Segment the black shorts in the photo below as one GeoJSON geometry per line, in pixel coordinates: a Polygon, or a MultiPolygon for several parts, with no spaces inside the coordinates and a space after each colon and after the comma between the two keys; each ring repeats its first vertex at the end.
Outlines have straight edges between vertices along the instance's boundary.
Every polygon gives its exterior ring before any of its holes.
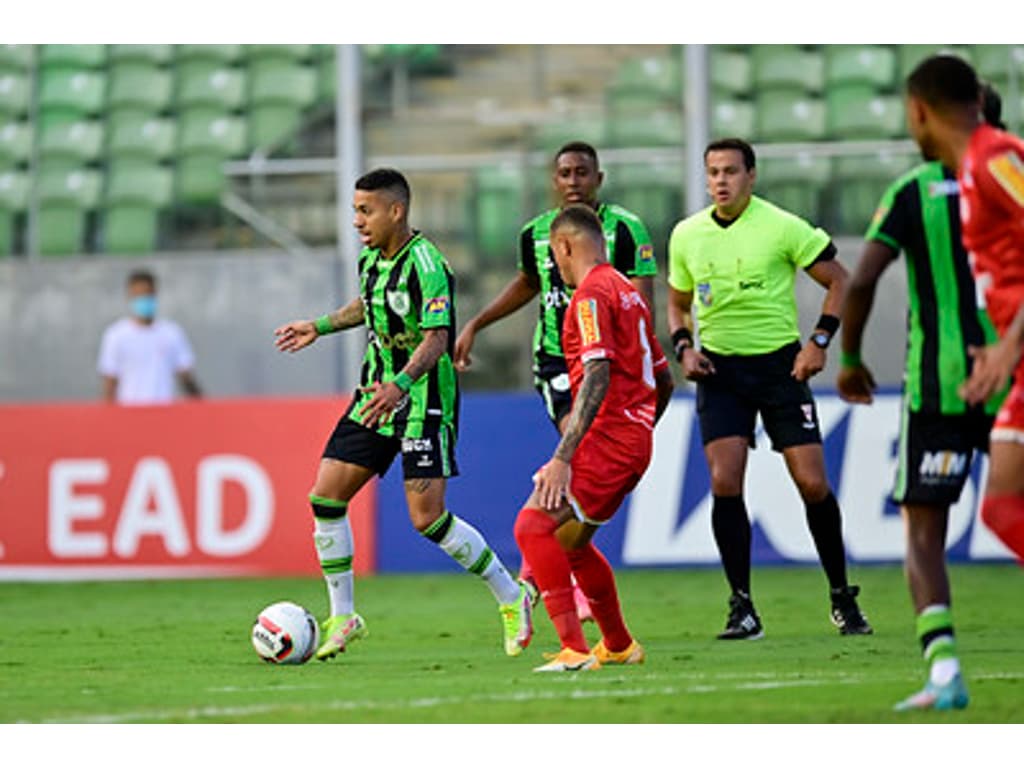
{"type": "Polygon", "coordinates": [[[549,418],[557,430],[562,419],[571,412],[572,400],[570,381],[564,359],[552,359],[535,366],[534,375],[535,387],[542,398],[549,418]]]}
{"type": "Polygon", "coordinates": [[[338,422],[324,449],[322,456],[371,469],[382,477],[391,465],[396,455],[402,453],[403,479],[452,477],[459,474],[455,458],[455,432],[451,426],[443,424],[433,430],[426,430],[421,437],[391,437],[383,435],[354,421],[346,414],[338,422]]]}
{"type": "Polygon", "coordinates": [[[995,417],[976,408],[960,415],[909,412],[904,402],[901,419],[896,477],[891,498],[895,504],[915,504],[947,506],[957,502],[969,475],[974,451],[986,452],[988,448],[988,435],[995,417]]]}
{"type": "Polygon", "coordinates": [[[724,437],[742,436],[748,438],[753,448],[756,418],[759,413],[774,450],[779,451],[792,446],[822,442],[816,408],[812,393],[807,383],[798,381],[791,376],[794,360],[802,345],[795,341],[770,353],[746,356],[718,354],[706,349],[701,351],[714,365],[716,373],[697,382],[696,406],[704,445],[724,437]]]}

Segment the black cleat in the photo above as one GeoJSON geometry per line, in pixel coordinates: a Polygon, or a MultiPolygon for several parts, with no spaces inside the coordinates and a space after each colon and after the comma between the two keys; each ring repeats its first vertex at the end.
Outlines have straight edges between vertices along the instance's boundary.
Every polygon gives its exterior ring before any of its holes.
{"type": "Polygon", "coordinates": [[[758,639],[764,636],[763,628],[760,620],[748,595],[739,592],[733,594],[729,599],[730,611],[725,630],[716,636],[719,640],[751,640],[758,639]]]}
{"type": "Polygon", "coordinates": [[[839,630],[841,635],[865,635],[872,634],[873,630],[860,610],[855,599],[860,590],[858,586],[847,586],[831,590],[831,608],[830,617],[832,622],[839,630]]]}

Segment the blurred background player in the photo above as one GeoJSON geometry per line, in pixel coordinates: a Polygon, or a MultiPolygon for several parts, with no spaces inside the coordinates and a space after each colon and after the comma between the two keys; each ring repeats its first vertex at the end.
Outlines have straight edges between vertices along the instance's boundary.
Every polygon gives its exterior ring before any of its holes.
{"type": "Polygon", "coordinates": [[[848,585],[840,509],[827,479],[815,402],[807,381],[824,368],[828,343],[840,324],[838,314],[848,273],[835,258],[836,249],[826,232],[752,194],[756,176],[754,151],[746,141],[734,138],[711,142],[704,152],[705,168],[712,205],[678,223],[670,235],[668,320],[676,357],[686,377],[697,382],[697,411],[711,479],[713,532],[732,593],[726,627],[718,639],[757,639],[764,633],[750,590],[751,527],[743,495],[748,446],[753,447],[756,418],[759,412],[775,451],[780,451],[805,505],[807,523],[830,586],[831,618],[842,634],[869,634],[872,630],[855,601],[860,588],[848,585]],[[821,315],[808,342],[800,344],[794,288],[796,269],[801,267],[826,290],[821,315]],[[692,311],[694,294],[702,350],[694,348],[692,311]]]}
{"type": "Polygon", "coordinates": [[[1024,141],[984,122],[979,79],[970,65],[955,56],[940,55],[927,58],[912,71],[907,80],[907,112],[910,131],[925,157],[938,160],[957,172],[960,183],[962,235],[984,303],[1000,337],[996,343],[971,349],[975,364],[962,392],[971,405],[984,402],[1013,376],[1014,383],[998,414],[990,438],[990,466],[980,517],[1019,559],[1024,561],[1024,371],[1019,363],[1024,342],[1024,141]]]}
{"type": "Polygon", "coordinates": [[[184,330],[172,320],[158,317],[157,281],[153,273],[146,270],[135,270],[126,279],[126,293],[130,308],[130,316],[124,317],[109,325],[102,335],[97,366],[101,379],[103,400],[124,405],[158,405],[173,402],[177,384],[188,398],[200,398],[201,391],[193,371],[195,360],[192,348],[184,330]]]}
{"type": "Polygon", "coordinates": [[[672,378],[655,334],[647,302],[628,280],[608,263],[602,223],[589,205],[575,204],[565,207],[550,223],[551,246],[563,283],[574,291],[567,310],[562,339],[574,403],[561,439],[551,459],[535,474],[535,487],[515,521],[515,537],[526,560],[530,562],[547,611],[558,634],[562,649],[536,672],[588,671],[609,663],[640,664],[646,654],[624,623],[611,566],[590,540],[594,534],[615,512],[643,475],[651,458],[653,429],[671,398],[672,378]],[[588,648],[573,601],[571,577],[573,573],[587,597],[603,638],[592,649],[588,648]]]}
{"type": "MultiPolygon", "coordinates": [[[[990,398],[984,405],[968,406],[958,392],[972,365],[968,349],[997,338],[985,309],[977,307],[975,283],[961,237],[958,184],[955,173],[935,160],[916,167],[894,182],[883,195],[847,292],[842,315],[842,365],[836,382],[840,396],[849,402],[871,404],[876,382],[861,357],[863,334],[880,277],[903,251],[906,256],[908,300],[906,371],[904,379],[897,472],[891,500],[901,506],[907,537],[905,572],[914,607],[917,635],[930,668],[926,695],[917,694],[897,704],[897,709],[966,707],[969,698],[960,673],[951,612],[951,593],[945,555],[949,509],[959,498],[970,471],[973,451],[987,451],[989,432],[1001,397],[990,398]]],[[[996,93],[989,87],[985,104],[986,121],[999,126],[1001,104],[996,93]]]]}
{"type": "MultiPolygon", "coordinates": [[[[562,146],[555,155],[552,182],[559,205],[530,220],[521,230],[517,274],[497,296],[464,326],[455,344],[455,364],[459,371],[466,371],[472,363],[471,353],[476,333],[494,322],[511,314],[540,294],[539,315],[533,339],[533,370],[535,387],[543,399],[550,420],[562,435],[572,406],[566,364],[561,345],[563,318],[572,293],[560,275],[549,244],[551,223],[562,208],[571,204],[583,204],[594,210],[601,222],[608,249],[610,263],[627,276],[645,298],[654,316],[654,277],[657,271],[650,235],[639,217],[618,205],[600,202],[598,196],[604,175],[600,168],[596,150],[587,143],[576,141],[562,146]]],[[[591,613],[584,595],[577,589],[574,594],[581,619],[590,620],[591,613]]],[[[530,563],[524,561],[520,578],[531,580],[530,563]]]]}
{"type": "Polygon", "coordinates": [[[515,582],[478,530],[445,508],[446,479],[458,474],[455,457],[459,400],[457,380],[451,358],[452,333],[455,326],[454,278],[446,260],[436,246],[408,224],[410,189],[403,175],[392,169],[376,169],[357,179],[354,196],[354,223],[364,246],[358,263],[362,295],[336,311],[312,320],[294,321],[276,329],[276,345],[281,351],[294,352],[311,345],[319,336],[364,325],[370,330],[359,389],[326,445],[310,497],[315,523],[314,540],[329,592],[330,615],[323,623],[323,642],[315,656],[323,661],[346,649],[347,644],[368,634],[364,619],[354,611],[352,560],[354,549],[347,504],[374,474],[383,475],[400,452],[410,519],[415,528],[467,570],[483,578],[499,603],[507,655],[517,655],[528,645],[532,632],[530,596],[524,585],[515,582]]]}

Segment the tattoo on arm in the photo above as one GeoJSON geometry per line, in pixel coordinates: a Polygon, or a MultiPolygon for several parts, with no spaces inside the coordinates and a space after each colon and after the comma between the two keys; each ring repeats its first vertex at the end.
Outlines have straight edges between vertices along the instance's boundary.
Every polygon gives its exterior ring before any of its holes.
{"type": "Polygon", "coordinates": [[[413,381],[417,381],[420,377],[434,366],[447,348],[448,342],[448,330],[445,328],[425,330],[423,340],[416,348],[403,370],[413,381]]]}
{"type": "Polygon", "coordinates": [[[429,488],[431,484],[431,479],[427,478],[415,478],[404,481],[404,484],[407,491],[419,494],[425,493],[429,488]]]}
{"type": "Polygon", "coordinates": [[[331,321],[334,327],[338,330],[343,330],[357,326],[364,323],[364,306],[362,297],[358,297],[351,302],[338,310],[330,314],[331,321]]]}
{"type": "Polygon", "coordinates": [[[610,383],[610,362],[606,360],[593,360],[585,363],[583,380],[573,406],[565,432],[555,452],[555,457],[566,462],[570,461],[576,449],[594,420],[602,404],[610,383]]]}

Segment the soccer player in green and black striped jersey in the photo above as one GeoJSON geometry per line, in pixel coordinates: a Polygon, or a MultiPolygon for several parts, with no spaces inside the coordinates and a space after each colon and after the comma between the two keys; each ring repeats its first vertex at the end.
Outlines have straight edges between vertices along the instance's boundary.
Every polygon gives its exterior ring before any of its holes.
{"type": "MultiPolygon", "coordinates": [[[[897,471],[891,499],[901,506],[907,529],[906,574],[916,616],[917,633],[929,671],[929,686],[963,688],[962,704],[968,703],[959,668],[951,612],[951,591],[944,557],[949,508],[958,500],[969,473],[973,452],[987,449],[989,433],[1001,396],[980,407],[969,407],[957,391],[972,367],[967,346],[982,347],[997,337],[985,310],[980,308],[968,256],[962,244],[958,185],[955,173],[934,161],[919,165],[894,182],[884,194],[868,230],[861,258],[850,282],[842,314],[842,359],[837,385],[841,398],[853,403],[871,403],[875,382],[862,357],[862,338],[879,278],[901,253],[905,254],[908,296],[907,341],[897,471]]],[[[896,708],[931,708],[931,697],[913,696],[896,708]]]]}
{"type": "Polygon", "coordinates": [[[279,350],[295,352],[311,344],[321,335],[365,325],[370,333],[358,391],[327,442],[310,497],[315,523],[314,540],[329,592],[330,614],[322,626],[322,644],[315,655],[322,660],[343,652],[350,641],[367,635],[365,621],[354,610],[352,562],[353,540],[346,512],[349,500],[376,474],[383,475],[401,452],[407,504],[415,528],[469,571],[483,577],[500,605],[507,655],[517,655],[528,645],[532,633],[530,596],[525,586],[513,579],[481,535],[472,525],[445,509],[446,479],[457,474],[454,450],[457,430],[459,394],[451,353],[455,322],[454,277],[441,251],[408,223],[410,189],[403,175],[392,169],[376,169],[358,179],[354,195],[355,224],[364,246],[359,261],[361,295],[347,305],[315,320],[294,321],[275,330],[279,350]]]}

